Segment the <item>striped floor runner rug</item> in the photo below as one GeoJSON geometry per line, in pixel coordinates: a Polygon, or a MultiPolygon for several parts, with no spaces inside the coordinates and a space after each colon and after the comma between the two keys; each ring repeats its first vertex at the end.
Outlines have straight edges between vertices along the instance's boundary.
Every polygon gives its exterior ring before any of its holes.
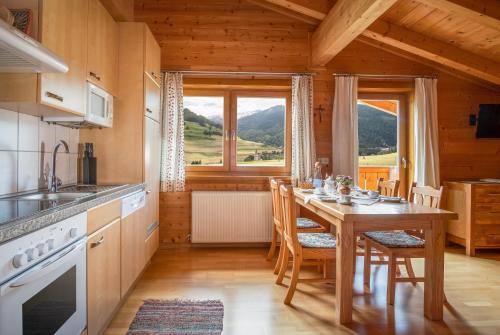
{"type": "Polygon", "coordinates": [[[128,330],[127,335],[197,335],[201,334],[208,335],[221,335],[223,328],[224,306],[220,300],[185,300],[181,299],[169,300],[164,300],[150,299],[144,301],[128,330]]]}

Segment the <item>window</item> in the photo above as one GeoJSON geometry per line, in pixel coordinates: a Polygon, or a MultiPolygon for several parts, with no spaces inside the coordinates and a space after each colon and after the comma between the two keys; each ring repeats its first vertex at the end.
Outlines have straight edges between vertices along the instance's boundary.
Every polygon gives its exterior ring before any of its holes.
{"type": "Polygon", "coordinates": [[[216,95],[210,96],[184,96],[184,114],[185,162],[186,166],[224,166],[224,96],[216,95]]]}
{"type": "Polygon", "coordinates": [[[263,173],[286,173],[290,172],[291,156],[290,139],[291,135],[290,92],[246,91],[233,91],[184,90],[185,147],[185,162],[187,171],[212,171],[263,173]]]}

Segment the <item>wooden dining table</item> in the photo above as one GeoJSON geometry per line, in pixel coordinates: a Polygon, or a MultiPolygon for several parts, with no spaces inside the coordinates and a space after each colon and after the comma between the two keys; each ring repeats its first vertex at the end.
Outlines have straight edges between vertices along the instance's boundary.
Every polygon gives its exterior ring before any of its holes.
{"type": "Polygon", "coordinates": [[[344,205],[336,203],[322,201],[318,199],[310,199],[306,204],[306,197],[311,194],[304,193],[299,189],[295,189],[294,193],[297,204],[306,208],[324,219],[336,227],[337,248],[336,253],[336,286],[336,314],[340,324],[352,323],[353,303],[354,260],[356,249],[356,238],[361,233],[369,231],[410,230],[423,230],[425,234],[425,267],[424,296],[424,315],[431,320],[442,320],[443,316],[444,292],[444,260],[445,238],[445,220],[458,219],[458,214],[444,210],[430,208],[406,202],[400,203],[379,202],[369,205],[358,204],[344,205]]]}

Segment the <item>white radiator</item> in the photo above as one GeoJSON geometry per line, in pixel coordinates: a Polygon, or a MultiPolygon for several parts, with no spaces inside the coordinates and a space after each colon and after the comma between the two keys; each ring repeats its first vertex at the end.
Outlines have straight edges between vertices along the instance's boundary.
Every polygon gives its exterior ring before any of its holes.
{"type": "Polygon", "coordinates": [[[196,191],[192,193],[192,243],[224,243],[247,242],[270,242],[272,233],[272,200],[270,192],[250,191],[238,191],[234,192],[230,191],[196,191]]]}

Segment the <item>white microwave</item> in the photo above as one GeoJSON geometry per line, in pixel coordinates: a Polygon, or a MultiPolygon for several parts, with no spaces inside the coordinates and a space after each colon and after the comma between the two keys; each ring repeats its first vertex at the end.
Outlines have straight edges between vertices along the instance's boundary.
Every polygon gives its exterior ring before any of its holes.
{"type": "Polygon", "coordinates": [[[95,85],[87,81],[87,93],[86,114],[83,116],[57,116],[43,117],[43,121],[45,121],[71,127],[80,128],[110,128],[113,124],[113,96],[109,93],[95,85]]]}

